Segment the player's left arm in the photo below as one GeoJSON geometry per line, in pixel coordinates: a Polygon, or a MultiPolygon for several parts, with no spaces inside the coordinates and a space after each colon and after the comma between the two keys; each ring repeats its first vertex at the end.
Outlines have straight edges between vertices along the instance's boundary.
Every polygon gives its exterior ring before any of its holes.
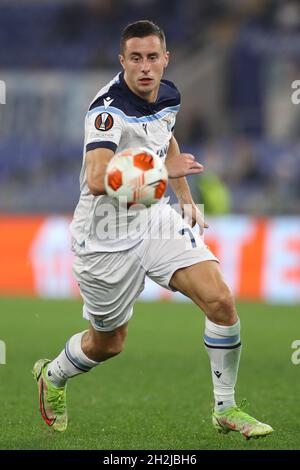
{"type": "MultiPolygon", "coordinates": [[[[177,198],[180,205],[184,212],[184,215],[193,227],[197,223],[199,224],[201,234],[203,232],[203,228],[207,228],[209,226],[204,223],[203,216],[196,204],[193,200],[188,183],[184,175],[183,177],[172,178],[172,176],[169,180],[170,185],[177,198]]],[[[181,157],[190,154],[181,154],[179,146],[175,137],[173,135],[170,140],[169,146],[166,158],[166,162],[167,170],[170,165],[174,165],[178,162],[178,158],[183,158],[181,157]]],[[[201,164],[201,171],[205,170],[201,164]]],[[[192,155],[190,156],[194,159],[192,155]]]]}

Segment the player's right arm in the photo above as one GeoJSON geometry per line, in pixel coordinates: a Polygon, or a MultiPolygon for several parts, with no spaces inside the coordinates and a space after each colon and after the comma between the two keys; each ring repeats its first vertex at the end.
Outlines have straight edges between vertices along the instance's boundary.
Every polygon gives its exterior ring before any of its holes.
{"type": "Polygon", "coordinates": [[[106,194],[104,180],[107,167],[109,162],[117,150],[124,128],[125,123],[123,118],[117,110],[118,106],[118,99],[113,97],[108,98],[104,95],[98,97],[92,104],[87,115],[85,125],[86,138],[85,139],[85,149],[86,177],[88,187],[92,195],[97,196],[106,194]],[[109,105],[113,103],[112,107],[109,105]]]}
{"type": "Polygon", "coordinates": [[[106,194],[104,179],[107,166],[109,162],[114,154],[112,150],[105,148],[97,148],[86,153],[86,168],[87,182],[90,192],[95,196],[106,194]]]}

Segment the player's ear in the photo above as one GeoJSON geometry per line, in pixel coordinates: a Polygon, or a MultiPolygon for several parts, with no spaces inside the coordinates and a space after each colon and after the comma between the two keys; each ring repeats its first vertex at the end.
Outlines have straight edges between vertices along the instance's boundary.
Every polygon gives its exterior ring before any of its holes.
{"type": "Polygon", "coordinates": [[[165,60],[164,67],[165,68],[168,66],[169,62],[170,55],[169,51],[166,51],[164,55],[165,57],[164,56],[165,60]]]}
{"type": "Polygon", "coordinates": [[[119,54],[119,59],[120,63],[124,70],[124,62],[125,60],[123,55],[121,54],[119,54]]]}

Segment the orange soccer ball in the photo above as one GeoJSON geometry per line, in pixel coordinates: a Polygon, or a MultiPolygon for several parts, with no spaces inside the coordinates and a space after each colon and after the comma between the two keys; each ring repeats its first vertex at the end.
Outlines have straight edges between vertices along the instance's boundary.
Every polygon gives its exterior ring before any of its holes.
{"type": "Polygon", "coordinates": [[[137,204],[142,204],[147,207],[158,202],[163,196],[167,188],[168,176],[167,170],[161,158],[152,151],[145,148],[132,148],[121,151],[113,156],[108,165],[105,177],[105,186],[107,194],[112,197],[118,199],[126,200],[128,205],[137,204]]]}

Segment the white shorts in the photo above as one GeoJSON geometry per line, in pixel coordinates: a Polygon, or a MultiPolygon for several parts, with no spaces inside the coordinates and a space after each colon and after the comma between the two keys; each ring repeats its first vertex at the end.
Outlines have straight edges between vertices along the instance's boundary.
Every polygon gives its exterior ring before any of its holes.
{"type": "Polygon", "coordinates": [[[154,222],[157,226],[151,226],[151,237],[143,239],[134,247],[124,251],[114,252],[99,252],[91,254],[86,254],[81,250],[75,257],[73,272],[78,284],[84,301],[83,312],[84,318],[89,319],[95,330],[102,331],[112,331],[127,322],[131,318],[133,311],[133,306],[144,287],[146,275],[164,288],[172,290],[169,283],[174,272],[181,268],[187,267],[200,262],[210,260],[218,261],[204,243],[200,236],[193,233],[191,229],[174,209],[167,205],[163,212],[170,216],[162,229],[159,221],[154,222]],[[170,238],[161,234],[172,233],[177,235],[170,238]],[[155,238],[156,233],[160,233],[159,237],[155,238]]]}

